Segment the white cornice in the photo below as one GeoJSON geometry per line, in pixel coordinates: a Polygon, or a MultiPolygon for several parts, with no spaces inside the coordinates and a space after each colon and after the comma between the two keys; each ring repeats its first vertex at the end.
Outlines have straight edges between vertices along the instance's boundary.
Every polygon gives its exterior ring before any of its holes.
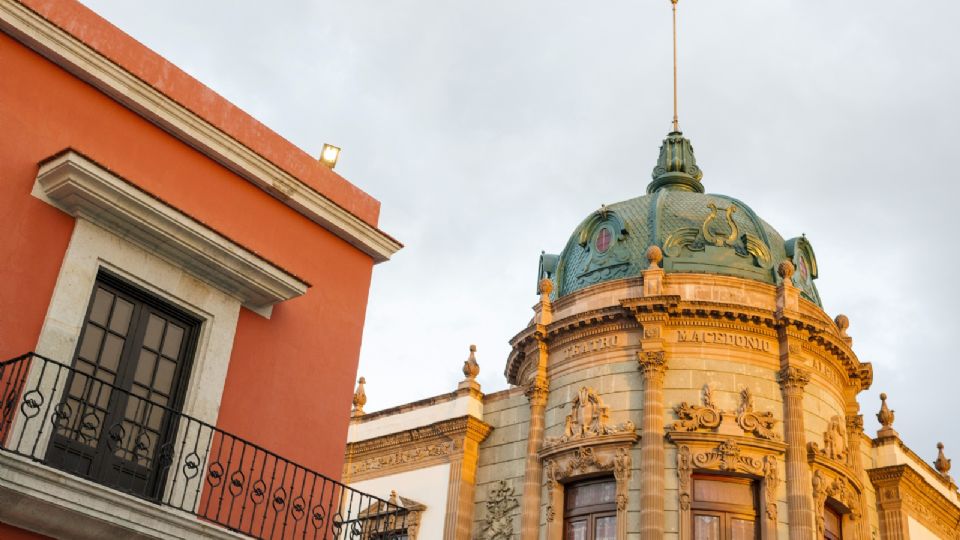
{"type": "Polygon", "coordinates": [[[200,279],[241,300],[246,307],[262,313],[272,305],[304,294],[309,285],[301,280],[201,223],[150,195],[76,152],[68,150],[43,163],[37,175],[34,195],[76,217],[88,220],[168,260],[200,279]]]}
{"type": "Polygon", "coordinates": [[[399,242],[359,218],[165,95],[34,12],[14,0],[0,0],[0,29],[114,99],[254,184],[293,209],[319,224],[371,257],[377,263],[385,261],[402,247],[399,242]]]}

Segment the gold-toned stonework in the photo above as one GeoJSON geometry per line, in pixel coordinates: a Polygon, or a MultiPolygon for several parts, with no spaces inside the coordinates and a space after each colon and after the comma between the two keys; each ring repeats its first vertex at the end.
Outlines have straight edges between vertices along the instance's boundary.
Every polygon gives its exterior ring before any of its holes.
{"type": "Polygon", "coordinates": [[[845,461],[847,457],[847,435],[844,428],[845,423],[838,415],[834,415],[831,419],[827,429],[823,435],[823,446],[821,449],[816,442],[808,442],[808,452],[817,453],[821,454],[829,459],[840,461],[845,461]]]}
{"type": "Polygon", "coordinates": [[[401,536],[409,540],[417,540],[423,513],[428,508],[421,503],[398,495],[396,491],[392,491],[388,501],[393,508],[379,501],[374,503],[359,513],[360,520],[362,524],[362,538],[369,538],[401,536]],[[399,507],[407,511],[405,516],[399,518],[394,508],[399,507]]]}
{"type": "MultiPolygon", "coordinates": [[[[832,501],[831,507],[842,511],[843,522],[857,522],[860,518],[860,495],[848,482],[844,477],[830,477],[819,469],[813,472],[812,483],[812,492],[814,499],[818,536],[822,537],[824,533],[825,519],[825,510],[828,498],[832,501]]],[[[844,537],[855,536],[855,526],[844,527],[850,530],[844,537]]]]}
{"type": "Polygon", "coordinates": [[[501,480],[491,490],[486,505],[486,514],[480,536],[480,540],[511,540],[516,538],[513,525],[513,511],[519,506],[517,494],[508,482],[501,480]]]}
{"type": "Polygon", "coordinates": [[[908,465],[896,465],[867,470],[868,474],[877,494],[877,508],[880,520],[880,532],[882,538],[903,539],[908,537],[907,524],[909,518],[913,518],[941,538],[953,540],[960,540],[960,509],[939,491],[924,480],[923,476],[908,465]]]}

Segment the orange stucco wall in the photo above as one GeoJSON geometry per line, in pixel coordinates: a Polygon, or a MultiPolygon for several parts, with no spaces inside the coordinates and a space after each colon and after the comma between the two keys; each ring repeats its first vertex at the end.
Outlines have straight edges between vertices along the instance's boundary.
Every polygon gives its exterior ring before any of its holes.
{"type": "Polygon", "coordinates": [[[0,539],[7,540],[48,540],[50,537],[22,529],[0,522],[0,539]]]}
{"type": "Polygon", "coordinates": [[[316,189],[333,201],[369,224],[376,226],[379,213],[379,202],[328,168],[318,166],[316,159],[310,156],[157,54],[121,31],[75,0],[19,0],[22,4],[78,38],[87,45],[177,102],[205,119],[262,156],[316,189]]]}
{"type": "Polygon", "coordinates": [[[75,219],[29,195],[40,160],[71,146],[118,174],[312,284],[305,296],[275,306],[271,320],[242,309],[217,425],[329,475],[339,477],[373,260],[312,222],[8,36],[0,32],[0,162],[0,260],[4,267],[0,288],[0,358],[8,358],[34,348],[75,219]]]}

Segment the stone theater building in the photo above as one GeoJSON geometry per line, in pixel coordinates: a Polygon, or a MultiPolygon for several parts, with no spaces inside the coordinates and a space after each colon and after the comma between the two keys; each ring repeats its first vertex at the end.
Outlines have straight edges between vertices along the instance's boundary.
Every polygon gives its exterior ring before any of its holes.
{"type": "Polygon", "coordinates": [[[480,369],[472,351],[464,366],[465,378],[456,391],[374,413],[363,413],[365,394],[361,383],[355,397],[343,478],[354,487],[393,499],[411,511],[406,537],[424,540],[620,540],[842,539],[960,539],[960,499],[942,450],[931,463],[909,450],[893,428],[894,415],[884,400],[877,415],[883,427],[876,435],[864,433],[860,393],[872,385],[872,366],[856,357],[846,316],[825,314],[815,282],[820,272],[812,243],[803,236],[786,238],[736,197],[705,193],[691,143],[676,129],[665,138],[645,195],[596,209],[574,230],[559,255],[541,255],[533,319],[512,338],[504,374],[511,388],[484,396],[474,378],[480,369]]]}

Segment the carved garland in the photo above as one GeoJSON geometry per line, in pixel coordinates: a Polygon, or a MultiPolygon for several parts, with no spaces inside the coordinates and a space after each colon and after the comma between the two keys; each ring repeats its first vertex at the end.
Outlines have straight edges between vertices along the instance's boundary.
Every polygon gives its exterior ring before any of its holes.
{"type": "Polygon", "coordinates": [[[822,537],[824,533],[825,507],[828,497],[844,507],[851,521],[856,522],[860,517],[860,497],[855,488],[851,487],[844,478],[838,477],[831,480],[820,470],[816,470],[812,478],[812,484],[818,533],[818,537],[822,537]]]}

